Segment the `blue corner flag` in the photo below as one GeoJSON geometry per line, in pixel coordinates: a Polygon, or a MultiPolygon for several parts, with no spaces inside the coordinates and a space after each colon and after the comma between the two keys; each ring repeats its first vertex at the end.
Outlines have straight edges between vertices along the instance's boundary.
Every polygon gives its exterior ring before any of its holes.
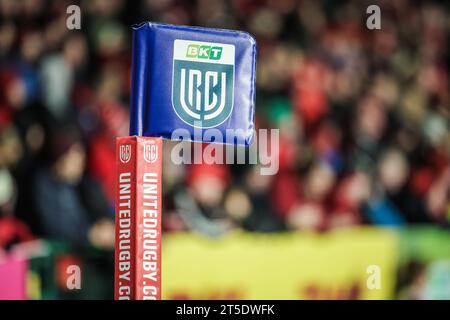
{"type": "Polygon", "coordinates": [[[133,27],[133,46],[132,81],[130,135],[157,137],[180,140],[173,132],[177,129],[187,134],[190,141],[230,143],[226,138],[227,134],[235,135],[232,144],[250,145],[253,141],[256,63],[256,42],[248,33],[237,31],[168,25],[146,22],[133,27]]]}

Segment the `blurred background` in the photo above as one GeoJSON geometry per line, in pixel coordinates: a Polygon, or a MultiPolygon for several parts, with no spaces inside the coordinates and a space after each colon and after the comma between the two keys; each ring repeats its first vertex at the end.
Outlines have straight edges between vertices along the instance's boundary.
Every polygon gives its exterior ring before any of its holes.
{"type": "Polygon", "coordinates": [[[258,166],[193,165],[176,167],[170,160],[171,143],[165,143],[164,191],[164,298],[183,298],[390,299],[450,299],[450,110],[449,69],[450,3],[443,1],[400,0],[396,1],[217,0],[147,0],[128,2],[121,0],[59,1],[41,0],[0,0],[0,298],[62,299],[77,298],[113,299],[114,193],[115,137],[128,135],[131,52],[131,24],[148,21],[250,31],[258,42],[256,120],[257,128],[280,128],[280,170],[276,176],[261,176],[258,166]],[[82,290],[68,290],[66,267],[75,264],[82,268],[82,290]],[[366,8],[373,3],[381,7],[381,30],[366,29],[366,8]],[[81,30],[66,29],[67,8],[74,3],[81,7],[81,30]],[[366,286],[367,265],[381,266],[382,288],[371,290],[366,286]]]}

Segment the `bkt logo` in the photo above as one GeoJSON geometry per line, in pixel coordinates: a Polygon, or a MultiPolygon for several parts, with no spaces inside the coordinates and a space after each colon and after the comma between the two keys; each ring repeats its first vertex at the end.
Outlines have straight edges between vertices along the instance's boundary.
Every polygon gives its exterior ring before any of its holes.
{"type": "Polygon", "coordinates": [[[172,102],[174,110],[180,119],[191,126],[206,128],[218,126],[226,120],[231,114],[233,108],[234,96],[234,79],[235,49],[234,45],[182,40],[174,40],[174,47],[173,75],[172,84],[172,102]]]}
{"type": "Polygon", "coordinates": [[[187,50],[186,57],[205,59],[219,60],[221,58],[222,48],[223,47],[203,45],[191,44],[189,44],[187,50]]]}

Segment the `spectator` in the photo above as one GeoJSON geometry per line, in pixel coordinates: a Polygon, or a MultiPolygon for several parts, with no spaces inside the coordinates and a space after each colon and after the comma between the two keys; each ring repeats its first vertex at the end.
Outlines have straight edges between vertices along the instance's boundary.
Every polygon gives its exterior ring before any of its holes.
{"type": "Polygon", "coordinates": [[[35,205],[36,213],[39,218],[41,231],[40,235],[49,238],[63,240],[78,244],[91,244],[102,247],[112,248],[114,241],[114,225],[111,219],[107,220],[108,215],[108,208],[103,195],[99,187],[85,171],[86,149],[77,131],[67,127],[64,133],[61,133],[51,139],[50,158],[48,165],[38,168],[33,180],[33,201],[35,205]]]}
{"type": "Polygon", "coordinates": [[[13,179],[9,172],[5,169],[0,170],[0,249],[7,249],[17,243],[33,240],[34,238],[27,225],[18,219],[13,214],[13,209],[16,196],[16,192],[13,179]]]}

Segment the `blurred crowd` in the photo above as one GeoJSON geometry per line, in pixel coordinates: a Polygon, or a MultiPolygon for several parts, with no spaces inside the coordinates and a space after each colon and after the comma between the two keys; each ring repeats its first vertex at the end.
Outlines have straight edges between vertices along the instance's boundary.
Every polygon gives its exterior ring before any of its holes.
{"type": "Polygon", "coordinates": [[[262,176],[257,165],[202,165],[176,166],[170,160],[171,142],[165,143],[163,228],[167,231],[191,230],[214,236],[239,228],[252,231],[271,232],[290,230],[322,232],[332,229],[366,224],[396,226],[424,223],[448,226],[450,222],[450,128],[449,62],[450,6],[443,1],[407,1],[207,0],[147,0],[128,2],[121,0],[52,1],[48,0],[0,0],[0,248],[35,238],[58,239],[81,245],[89,244],[102,248],[112,248],[114,240],[114,195],[115,137],[128,135],[131,55],[131,25],[143,21],[246,30],[256,38],[258,44],[256,122],[258,128],[280,128],[280,171],[274,176],[262,176]],[[377,3],[381,9],[381,30],[368,30],[366,26],[366,7],[377,3]],[[67,7],[77,3],[81,8],[81,31],[66,28],[67,7]]]}

